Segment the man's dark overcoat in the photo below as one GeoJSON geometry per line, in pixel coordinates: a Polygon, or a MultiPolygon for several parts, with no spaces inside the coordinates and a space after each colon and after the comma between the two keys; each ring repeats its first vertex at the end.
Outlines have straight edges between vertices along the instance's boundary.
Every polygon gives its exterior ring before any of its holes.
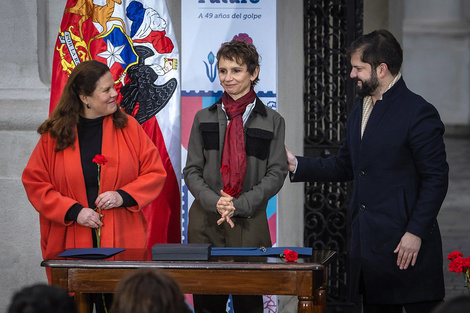
{"type": "Polygon", "coordinates": [[[395,85],[384,94],[382,100],[377,100],[361,140],[362,100],[354,106],[349,117],[346,138],[337,156],[326,159],[298,157],[298,166],[292,181],[342,181],[355,180],[350,206],[351,232],[350,272],[352,299],[357,299],[360,273],[362,270],[368,303],[398,304],[440,299],[444,297],[443,262],[441,236],[436,218],[446,194],[448,186],[448,167],[443,139],[444,126],[435,107],[408,89],[401,77],[395,85]],[[416,265],[401,271],[397,265],[397,255],[394,251],[406,231],[422,238],[422,244],[418,256],[416,265]]]}

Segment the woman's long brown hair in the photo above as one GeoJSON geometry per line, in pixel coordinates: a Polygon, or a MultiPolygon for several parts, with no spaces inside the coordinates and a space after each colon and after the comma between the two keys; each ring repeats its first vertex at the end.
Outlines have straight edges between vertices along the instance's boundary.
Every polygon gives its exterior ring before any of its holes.
{"type": "MultiPolygon", "coordinates": [[[[95,60],[85,61],[77,65],[72,72],[65,86],[61,97],[56,107],[49,118],[40,125],[37,131],[41,135],[48,132],[52,138],[56,139],[56,151],[60,151],[73,146],[76,138],[76,126],[79,121],[79,117],[84,111],[84,106],[79,96],[82,95],[91,96],[95,90],[98,80],[109,71],[107,65],[95,60]]],[[[126,114],[119,108],[112,114],[114,126],[119,130],[125,127],[127,120],[126,114]]]]}

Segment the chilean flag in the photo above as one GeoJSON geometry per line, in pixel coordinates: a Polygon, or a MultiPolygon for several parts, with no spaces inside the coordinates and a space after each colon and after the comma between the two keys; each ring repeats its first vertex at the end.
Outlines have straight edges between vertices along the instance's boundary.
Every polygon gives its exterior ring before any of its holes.
{"type": "Polygon", "coordinates": [[[158,149],[167,172],[167,177],[163,190],[157,199],[142,210],[148,221],[148,248],[157,243],[181,243],[181,221],[180,170],[181,166],[180,103],[179,54],[174,31],[164,0],[67,0],[62,21],[54,50],[51,87],[50,112],[56,107],[64,86],[73,68],[82,61],[95,59],[108,65],[115,81],[115,87],[119,94],[118,99],[123,110],[137,119],[158,149]]]}

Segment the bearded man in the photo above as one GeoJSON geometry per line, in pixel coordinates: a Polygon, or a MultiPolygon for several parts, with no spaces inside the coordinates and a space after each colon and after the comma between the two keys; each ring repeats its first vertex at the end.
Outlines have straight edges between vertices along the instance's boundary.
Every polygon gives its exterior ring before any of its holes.
{"type": "Polygon", "coordinates": [[[443,139],[444,126],[435,107],[408,89],[400,72],[403,58],[402,49],[393,35],[386,30],[378,30],[358,38],[347,51],[352,66],[350,77],[357,82],[357,91],[362,98],[352,109],[348,121],[346,137],[337,155],[329,158],[318,158],[296,157],[286,148],[291,181],[329,182],[334,181],[355,181],[349,209],[351,224],[350,267],[350,287],[352,299],[359,301],[362,294],[363,313],[401,313],[404,307],[407,313],[430,313],[444,298],[443,262],[441,237],[437,221],[437,216],[448,189],[448,167],[443,139]]]}

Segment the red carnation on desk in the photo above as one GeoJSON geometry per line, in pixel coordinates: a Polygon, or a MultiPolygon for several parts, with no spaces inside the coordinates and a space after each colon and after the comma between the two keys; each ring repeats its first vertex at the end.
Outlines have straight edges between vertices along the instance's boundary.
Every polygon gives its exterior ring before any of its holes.
{"type": "Polygon", "coordinates": [[[463,272],[465,285],[467,288],[470,296],[470,257],[464,258],[463,259],[463,254],[459,251],[454,251],[447,256],[447,259],[451,261],[449,264],[449,271],[459,273],[459,274],[463,272]]]}
{"type": "MultiPolygon", "coordinates": [[[[98,178],[97,176],[98,184],[98,193],[99,195],[101,191],[100,188],[100,172],[101,166],[103,166],[108,162],[105,156],[96,154],[92,161],[92,162],[96,163],[98,167],[98,178]]],[[[97,244],[97,246],[99,249],[100,245],[101,227],[96,230],[97,244]]],[[[101,208],[96,208],[100,216],[100,220],[101,218],[101,208]]]]}
{"type": "Polygon", "coordinates": [[[298,253],[294,251],[289,249],[285,249],[283,254],[281,254],[281,258],[285,258],[285,261],[288,263],[296,263],[298,259],[298,253]]]}

